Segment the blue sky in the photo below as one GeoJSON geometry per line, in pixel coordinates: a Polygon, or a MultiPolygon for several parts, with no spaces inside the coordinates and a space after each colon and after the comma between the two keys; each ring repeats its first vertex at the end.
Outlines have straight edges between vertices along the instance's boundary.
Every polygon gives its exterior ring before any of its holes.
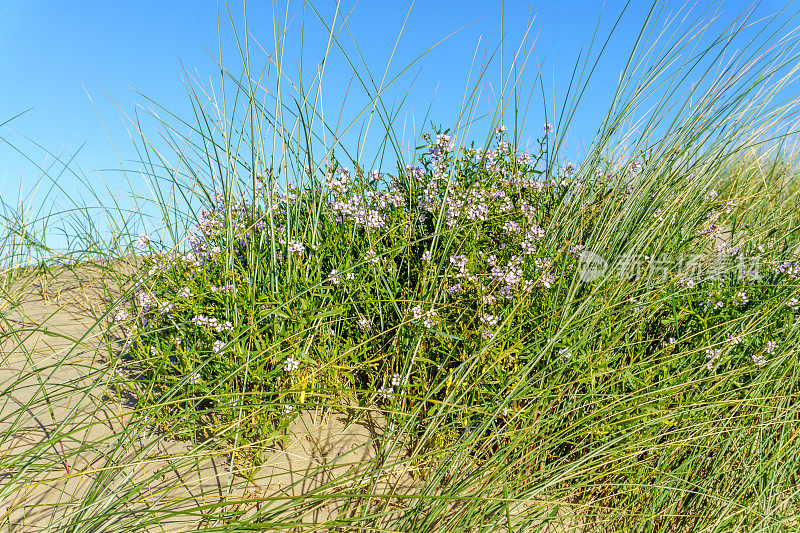
{"type": "MultiPolygon", "coordinates": [[[[37,166],[45,166],[67,192],[80,189],[79,180],[70,172],[59,173],[59,167],[35,143],[62,157],[74,157],[71,168],[88,183],[122,192],[128,187],[118,171],[121,157],[127,167],[136,168],[126,117],[149,106],[142,93],[178,115],[192,118],[184,80],[187,73],[207,83],[220,79],[213,58],[218,56],[221,27],[222,63],[234,71],[241,68],[227,17],[218,25],[217,3],[205,0],[138,1],[134,2],[28,0],[2,3],[0,13],[0,123],[25,110],[32,109],[0,130],[0,194],[5,204],[15,204],[19,191],[34,204],[45,201],[41,192],[28,197],[38,179],[37,166]]],[[[501,2],[464,0],[449,1],[362,0],[341,2],[341,12],[348,15],[348,32],[340,32],[343,42],[356,41],[371,73],[381,75],[408,14],[389,72],[394,73],[454,31],[459,31],[432,51],[397,83],[397,89],[386,94],[389,102],[410,90],[400,115],[409,146],[413,141],[412,123],[419,132],[426,111],[435,123],[452,124],[458,116],[474,55],[479,61],[503,39],[502,64],[506,70],[530,23],[529,41],[536,46],[527,68],[531,76],[522,79],[528,96],[538,63],[542,66],[547,105],[563,100],[575,62],[586,49],[599,22],[598,36],[605,37],[627,2],[615,0],[506,1],[500,10],[501,2]]],[[[616,88],[620,72],[650,7],[650,2],[633,0],[604,53],[567,136],[566,157],[577,160],[590,142],[616,88]]],[[[321,60],[328,33],[304,1],[278,2],[280,15],[292,18],[284,65],[290,73],[297,73],[302,32],[304,72],[311,72],[321,60]]],[[[334,109],[352,117],[366,102],[363,92],[353,88],[352,69],[336,54],[326,68],[323,90],[328,118],[334,109]]],[[[273,41],[273,1],[248,2],[248,27],[254,38],[269,50],[273,41]]],[[[540,92],[533,93],[526,139],[532,139],[545,120],[540,92]]],[[[481,88],[486,110],[501,79],[499,54],[481,88]]],[[[751,1],[722,1],[717,29],[750,7],[751,1]]],[[[786,6],[784,1],[767,0],[757,5],[756,15],[769,15],[786,6]]],[[[313,2],[324,20],[333,21],[334,1],[313,2]]],[[[241,1],[231,8],[235,26],[243,28],[241,1]]],[[[668,0],[663,3],[665,13],[678,12],[686,3],[668,0]]],[[[253,71],[260,71],[265,59],[255,46],[253,71]]],[[[693,4],[696,14],[712,5],[703,0],[693,4]]],[[[56,195],[45,200],[60,205],[56,195]]],[[[144,187],[133,176],[133,187],[144,187]]]]}

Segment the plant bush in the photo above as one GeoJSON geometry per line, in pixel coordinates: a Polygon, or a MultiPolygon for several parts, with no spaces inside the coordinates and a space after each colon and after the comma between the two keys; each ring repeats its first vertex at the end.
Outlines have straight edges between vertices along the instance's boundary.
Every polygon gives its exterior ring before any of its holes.
{"type": "Polygon", "coordinates": [[[797,263],[777,256],[756,271],[742,268],[766,252],[764,243],[746,239],[738,245],[713,244],[737,206],[705,188],[698,203],[692,177],[670,175],[673,182],[689,181],[685,190],[655,191],[647,204],[631,206],[631,186],[650,190],[641,183],[642,164],[619,164],[586,178],[584,169],[546,167],[548,133],[541,136],[539,154],[515,153],[498,126],[487,149],[456,148],[448,130],[425,136],[418,167],[399,168],[395,176],[343,167],[334,159],[283,190],[266,174],[247,198],[217,194],[202,211],[184,252],[163,253],[144,235],[140,242],[152,251],[142,265],[143,282],[130,310],[117,317],[129,330],[132,354],[147,375],[146,400],[185,412],[193,430],[209,435],[236,422],[242,427],[237,438],[263,444],[276,436],[300,409],[346,400],[363,407],[376,403],[417,436],[409,444],[434,453],[493,412],[497,420],[483,432],[487,441],[512,440],[518,413],[555,408],[552,397],[509,396],[527,375],[540,373],[543,391],[563,383],[562,394],[595,398],[579,409],[564,406],[563,418],[550,431],[573,432],[577,424],[588,424],[575,442],[569,440],[547,454],[546,462],[559,462],[613,442],[620,434],[668,412],[676,414],[663,432],[689,421],[683,411],[714,391],[732,394],[758,384],[764,371],[796,363],[790,347],[797,335],[797,263]],[[718,273],[710,276],[693,263],[655,270],[653,258],[665,251],[652,244],[595,281],[581,279],[580,263],[610,211],[629,215],[638,209],[640,232],[672,232],[671,252],[695,251],[717,261],[718,273]],[[452,429],[432,435],[412,419],[427,420],[448,402],[464,408],[447,411],[442,424],[452,429]],[[560,217],[580,217],[578,232],[559,232],[560,217]],[[643,391],[680,390],[679,394],[642,401],[643,391]],[[680,223],[690,207],[692,217],[680,223]]]}

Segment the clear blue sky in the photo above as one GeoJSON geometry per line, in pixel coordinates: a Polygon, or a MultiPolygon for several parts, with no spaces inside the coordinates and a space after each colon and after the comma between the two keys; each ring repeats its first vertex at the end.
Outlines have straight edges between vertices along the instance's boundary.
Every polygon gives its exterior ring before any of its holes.
{"type": "MultiPolygon", "coordinates": [[[[142,0],[137,2],[26,0],[0,3],[0,123],[29,108],[33,109],[0,130],[0,194],[6,204],[15,204],[20,188],[26,197],[37,180],[37,171],[27,158],[42,166],[50,163],[45,154],[23,136],[62,156],[75,156],[73,166],[91,183],[105,182],[115,190],[124,190],[117,157],[135,159],[122,111],[129,114],[148,103],[135,89],[188,119],[191,111],[184,83],[184,70],[206,82],[219,79],[212,57],[218,56],[217,2],[205,0],[142,0]]],[[[435,49],[399,83],[396,95],[413,86],[403,112],[410,144],[412,118],[419,133],[421,119],[430,106],[430,119],[446,125],[457,118],[476,48],[480,57],[505,37],[504,68],[508,66],[532,16],[531,39],[536,38],[534,61],[543,64],[547,99],[563,99],[574,63],[588,45],[599,19],[599,36],[605,36],[626,2],[615,0],[506,1],[501,14],[500,2],[467,0],[418,0],[412,7],[390,73],[395,73],[419,54],[454,31],[462,30],[435,49]]],[[[597,129],[638,31],[651,6],[649,1],[633,0],[601,61],[570,130],[566,150],[570,158],[578,159],[597,129]]],[[[349,28],[373,73],[382,73],[411,3],[405,0],[342,1],[342,12],[350,13],[349,28]]],[[[323,87],[327,110],[343,108],[345,115],[365,104],[362,92],[345,93],[353,72],[338,58],[328,64],[323,87]]],[[[322,55],[328,33],[306,6],[303,51],[306,73],[315,67],[322,55]]],[[[272,0],[248,1],[248,23],[252,35],[270,49],[273,41],[272,0]]],[[[222,19],[223,63],[237,71],[240,67],[228,20],[222,19]]],[[[744,0],[723,0],[717,30],[752,5],[744,0]]],[[[289,8],[292,35],[300,35],[303,1],[291,0],[289,8]]],[[[529,124],[539,128],[544,120],[539,93],[535,93],[529,124]]],[[[769,15],[785,7],[785,1],[765,0],[755,9],[758,15],[769,15]]],[[[295,65],[300,53],[297,38],[288,40],[285,65],[295,65]]],[[[313,2],[327,21],[332,20],[334,1],[313,2]]],[[[74,190],[76,179],[65,172],[58,181],[66,190],[74,190]]],[[[241,1],[231,7],[237,27],[242,27],[241,1]]],[[[666,0],[666,12],[677,12],[685,2],[666,0]]],[[[486,79],[497,88],[499,60],[486,79]]],[[[700,11],[710,6],[706,0],[695,3],[700,11]]],[[[281,16],[286,3],[280,0],[281,16]]]]}

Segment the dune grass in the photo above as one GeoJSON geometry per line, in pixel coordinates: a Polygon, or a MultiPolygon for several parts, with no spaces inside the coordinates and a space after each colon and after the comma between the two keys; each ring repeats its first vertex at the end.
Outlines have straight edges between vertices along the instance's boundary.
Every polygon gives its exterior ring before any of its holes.
{"type": "Polygon", "coordinates": [[[703,16],[669,34],[657,5],[646,22],[606,118],[579,166],[563,162],[564,137],[593,67],[589,60],[559,113],[543,118],[535,148],[524,154],[517,139],[531,129],[514,73],[528,67],[529,50],[522,45],[486,127],[477,137],[481,76],[466,92],[459,122],[424,131],[411,160],[403,153],[395,125],[397,114],[382,98],[395,79],[369,72],[330,29],[330,49],[344,54],[368,97],[360,115],[346,125],[323,116],[319,102],[323,69],[310,81],[290,78],[280,62],[286,33],[276,5],[276,38],[267,75],[253,67],[246,27],[237,33],[243,69],[225,70],[219,87],[188,84],[194,117],[179,117],[153,103],[162,123],[152,134],[131,120],[152,198],[134,196],[136,208],[159,221],[156,230],[141,236],[128,209],[93,187],[97,210],[75,209],[43,217],[6,205],[3,215],[2,384],[0,523],[9,530],[120,531],[166,530],[515,531],[575,530],[604,531],[788,531],[797,527],[798,317],[798,165],[785,130],[798,101],[789,97],[797,67],[796,38],[780,16],[754,22],[745,18],[701,51],[691,41],[708,27],[703,16]],[[375,451],[304,489],[324,468],[300,474],[289,492],[264,492],[271,479],[262,467],[293,440],[310,413],[343,414],[350,423],[375,418],[381,427],[359,447],[375,451]],[[88,317],[83,330],[72,330],[46,358],[29,340],[52,334],[47,324],[78,301],[88,317]],[[370,157],[339,140],[368,121],[380,130],[382,152],[370,157]],[[67,252],[50,249],[42,221],[71,235],[67,252]],[[768,37],[764,46],[736,40],[753,23],[768,37]],[[35,321],[26,314],[33,294],[53,308],[35,321]],[[182,489],[191,477],[216,480],[190,493],[182,489]],[[96,229],[98,212],[112,225],[108,234],[96,229]],[[56,500],[36,499],[49,482],[56,500]],[[729,68],[707,69],[721,56],[729,68]]]}

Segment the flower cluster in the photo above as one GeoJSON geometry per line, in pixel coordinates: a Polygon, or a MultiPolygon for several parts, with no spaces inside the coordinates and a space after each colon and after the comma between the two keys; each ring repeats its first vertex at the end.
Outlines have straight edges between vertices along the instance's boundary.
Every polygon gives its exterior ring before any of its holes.
{"type": "Polygon", "coordinates": [[[764,348],[764,352],[768,354],[774,354],[774,352],[777,347],[777,342],[773,341],[767,341],[764,348]]]}
{"type": "Polygon", "coordinates": [[[412,307],[412,313],[414,320],[421,321],[424,326],[429,329],[435,326],[437,321],[437,315],[436,310],[432,308],[426,311],[419,305],[412,307]]]}
{"type": "Polygon", "coordinates": [[[140,292],[137,296],[137,302],[141,310],[142,314],[146,314],[152,310],[158,307],[159,303],[155,295],[152,291],[148,291],[144,292],[140,292]]]}
{"type": "Polygon", "coordinates": [[[373,250],[368,250],[364,256],[364,261],[369,264],[376,265],[380,263],[380,259],[378,258],[377,253],[373,250]]]}
{"type": "Polygon", "coordinates": [[[732,302],[735,307],[740,307],[746,305],[749,301],[746,291],[742,290],[736,293],[733,298],[732,302]]]}
{"type": "Polygon", "coordinates": [[[115,314],[114,321],[118,323],[123,323],[129,319],[129,312],[125,309],[121,309],[115,314]]]}
{"type": "Polygon", "coordinates": [[[742,343],[743,341],[742,337],[738,335],[730,335],[726,340],[726,345],[730,346],[734,346],[742,343]]]}
{"type": "Polygon", "coordinates": [[[714,371],[716,361],[720,358],[722,350],[720,349],[715,349],[709,348],[705,350],[705,352],[708,359],[707,365],[708,371],[714,371]]]}
{"type": "Polygon", "coordinates": [[[229,321],[220,323],[216,317],[209,317],[202,314],[198,314],[192,318],[191,322],[196,326],[203,326],[208,327],[218,333],[226,331],[231,331],[233,328],[233,324],[229,321]]]}
{"type": "Polygon", "coordinates": [[[233,290],[234,288],[234,284],[226,284],[228,285],[218,286],[211,286],[210,290],[211,290],[212,293],[223,292],[229,292],[233,290]]]}
{"type": "Polygon", "coordinates": [[[785,275],[792,280],[797,280],[800,276],[800,262],[786,261],[782,261],[780,262],[773,262],[769,264],[769,268],[772,273],[785,275]]]}
{"type": "Polygon", "coordinates": [[[291,356],[287,357],[287,358],[283,367],[284,372],[291,372],[297,370],[299,367],[299,361],[295,359],[291,356]]]}
{"type": "Polygon", "coordinates": [[[718,299],[717,295],[712,292],[708,292],[708,297],[706,301],[706,306],[714,310],[720,309],[724,307],[724,301],[718,299]]]}
{"type": "Polygon", "coordinates": [[[392,387],[399,387],[406,384],[407,380],[403,378],[402,374],[397,373],[393,373],[391,380],[392,387]]]}
{"type": "Polygon", "coordinates": [[[145,233],[141,233],[138,238],[137,241],[137,246],[141,249],[146,249],[149,244],[150,240],[149,236],[145,233]]]}
{"type": "Polygon", "coordinates": [[[394,397],[394,387],[386,387],[384,386],[377,390],[379,396],[385,401],[391,401],[394,397]]]}

